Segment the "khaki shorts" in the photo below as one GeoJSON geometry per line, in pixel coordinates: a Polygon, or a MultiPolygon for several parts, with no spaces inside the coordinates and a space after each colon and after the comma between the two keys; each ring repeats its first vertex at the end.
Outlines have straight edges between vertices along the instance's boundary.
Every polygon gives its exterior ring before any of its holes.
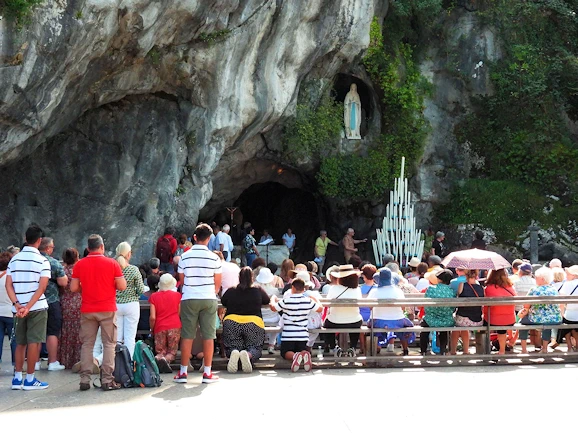
{"type": "Polygon", "coordinates": [[[204,340],[212,340],[216,338],[217,300],[189,299],[181,302],[181,321],[182,323],[181,338],[186,339],[194,339],[196,334],[197,325],[200,325],[201,335],[204,340]]]}
{"type": "Polygon", "coordinates": [[[47,326],[48,310],[44,309],[44,310],[29,312],[27,316],[23,318],[15,317],[15,333],[17,345],[25,345],[33,343],[44,343],[46,340],[47,326]]]}

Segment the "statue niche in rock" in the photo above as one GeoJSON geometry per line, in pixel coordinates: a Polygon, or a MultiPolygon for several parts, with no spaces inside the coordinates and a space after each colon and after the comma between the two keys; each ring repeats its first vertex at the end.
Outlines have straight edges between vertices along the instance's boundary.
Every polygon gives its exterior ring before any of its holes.
{"type": "Polygon", "coordinates": [[[351,84],[350,89],[345,98],[344,103],[344,118],[346,139],[361,139],[360,131],[361,119],[361,104],[359,95],[357,91],[357,84],[351,84]]]}

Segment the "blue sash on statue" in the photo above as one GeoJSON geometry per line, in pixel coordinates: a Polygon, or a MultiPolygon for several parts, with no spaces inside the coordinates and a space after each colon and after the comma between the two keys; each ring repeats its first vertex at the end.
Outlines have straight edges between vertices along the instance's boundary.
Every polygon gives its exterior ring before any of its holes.
{"type": "Polygon", "coordinates": [[[352,132],[356,130],[356,104],[354,103],[351,104],[350,119],[350,129],[352,132]]]}

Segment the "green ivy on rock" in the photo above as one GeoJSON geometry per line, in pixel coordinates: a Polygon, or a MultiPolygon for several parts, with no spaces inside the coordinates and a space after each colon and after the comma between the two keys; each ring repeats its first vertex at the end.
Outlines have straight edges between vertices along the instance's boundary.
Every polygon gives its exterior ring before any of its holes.
{"type": "Polygon", "coordinates": [[[290,161],[298,162],[311,157],[316,159],[332,151],[339,139],[342,130],[343,114],[343,104],[337,103],[326,92],[317,107],[307,103],[299,103],[296,108],[296,115],[285,128],[283,136],[283,153],[290,161]]]}
{"type": "Polygon", "coordinates": [[[44,0],[0,0],[0,14],[12,19],[16,22],[18,26],[22,26],[29,18],[32,11],[34,7],[42,3],[44,0]]]}
{"type": "MultiPolygon", "coordinates": [[[[387,17],[383,27],[388,30],[385,36],[377,20],[373,20],[370,29],[370,45],[362,62],[375,85],[379,88],[381,96],[382,120],[382,134],[375,142],[370,143],[366,155],[356,154],[332,155],[322,160],[317,178],[323,193],[328,196],[350,201],[372,200],[382,198],[388,190],[393,187],[394,178],[399,175],[401,156],[406,157],[409,174],[421,157],[428,126],[423,114],[424,98],[431,90],[429,83],[421,76],[414,57],[414,46],[405,42],[407,33],[398,33],[393,38],[390,30],[402,18],[397,12],[395,6],[387,17]]],[[[404,8],[401,13],[406,14],[410,9],[404,8]]]]}
{"type": "Polygon", "coordinates": [[[477,178],[456,189],[450,213],[441,209],[442,219],[455,223],[468,222],[480,223],[484,221],[501,235],[500,240],[509,240],[533,219],[546,227],[562,226],[575,217],[577,211],[578,173],[575,167],[578,159],[578,145],[569,128],[569,121],[578,121],[578,0],[558,0],[527,2],[494,0],[479,14],[483,21],[497,30],[504,54],[501,59],[489,65],[493,93],[474,99],[475,110],[454,129],[459,142],[467,143],[474,152],[485,159],[484,165],[476,173],[477,178]],[[491,201],[484,203],[486,211],[474,212],[471,203],[480,199],[483,181],[491,193],[481,195],[491,201]],[[542,209],[547,195],[558,197],[555,212],[543,213],[542,209]],[[517,186],[526,199],[518,201],[508,184],[517,186]]]}

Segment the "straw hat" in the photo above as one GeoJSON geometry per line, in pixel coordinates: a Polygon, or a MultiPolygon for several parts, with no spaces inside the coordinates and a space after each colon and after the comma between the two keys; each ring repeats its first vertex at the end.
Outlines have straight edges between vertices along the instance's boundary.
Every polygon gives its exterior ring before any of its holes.
{"type": "Polygon", "coordinates": [[[327,280],[330,280],[331,275],[333,272],[337,272],[339,270],[339,266],[335,265],[333,265],[326,270],[325,275],[327,280]]]}
{"type": "Polygon", "coordinates": [[[297,264],[294,269],[295,270],[290,270],[289,273],[294,279],[296,275],[296,274],[303,271],[308,272],[305,264],[297,264]]]}
{"type": "Polygon", "coordinates": [[[422,262],[416,257],[412,257],[408,265],[411,267],[416,267],[422,262]]]}
{"type": "Polygon", "coordinates": [[[427,272],[424,274],[424,278],[428,280],[430,284],[435,285],[437,285],[439,281],[438,280],[436,273],[437,273],[438,269],[436,269],[429,272],[427,272]]]}
{"type": "Polygon", "coordinates": [[[263,284],[267,284],[272,282],[274,278],[274,276],[269,268],[263,266],[260,270],[258,275],[256,279],[257,282],[263,284]]]}
{"type": "Polygon", "coordinates": [[[339,266],[337,270],[333,271],[330,275],[334,277],[335,278],[343,278],[352,275],[359,275],[362,273],[358,270],[353,268],[353,265],[347,264],[349,265],[343,265],[339,266]]]}
{"type": "Polygon", "coordinates": [[[306,287],[313,288],[315,283],[311,282],[310,276],[308,271],[301,271],[296,274],[295,279],[300,279],[304,281],[306,287]]]}
{"type": "Polygon", "coordinates": [[[167,273],[164,273],[160,278],[158,285],[160,291],[176,290],[176,283],[177,283],[175,279],[171,274],[167,273]]]}
{"type": "Polygon", "coordinates": [[[567,268],[565,268],[566,272],[575,276],[578,276],[578,265],[574,265],[567,268]]]}

